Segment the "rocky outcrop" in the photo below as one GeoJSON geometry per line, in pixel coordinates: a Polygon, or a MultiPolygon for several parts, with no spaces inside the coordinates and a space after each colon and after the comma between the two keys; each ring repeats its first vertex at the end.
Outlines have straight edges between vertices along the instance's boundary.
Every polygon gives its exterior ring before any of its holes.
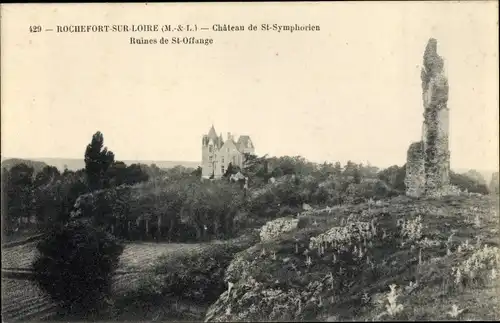
{"type": "Polygon", "coordinates": [[[424,108],[424,119],[422,133],[421,153],[419,143],[413,143],[408,150],[407,171],[408,178],[406,183],[407,195],[418,197],[422,195],[431,196],[441,196],[449,192],[450,157],[448,136],[449,126],[449,110],[447,106],[449,85],[447,78],[444,73],[444,61],[437,53],[437,43],[436,39],[430,39],[424,52],[423,67],[421,72],[422,88],[422,96],[424,108]],[[422,184],[422,164],[425,180],[422,184]]]}
{"type": "Polygon", "coordinates": [[[346,226],[335,226],[327,230],[313,225],[281,239],[259,244],[237,254],[227,268],[224,281],[228,288],[208,310],[204,322],[247,321],[325,321],[329,314],[329,307],[335,304],[338,300],[337,296],[347,292],[370,260],[367,252],[369,247],[368,242],[383,234],[381,230],[376,231],[375,222],[361,221],[349,221],[346,226]]]}
{"type": "Polygon", "coordinates": [[[276,238],[280,236],[281,234],[295,230],[297,228],[299,220],[292,217],[286,217],[277,219],[268,222],[261,228],[260,235],[261,241],[265,242],[276,238]]]}

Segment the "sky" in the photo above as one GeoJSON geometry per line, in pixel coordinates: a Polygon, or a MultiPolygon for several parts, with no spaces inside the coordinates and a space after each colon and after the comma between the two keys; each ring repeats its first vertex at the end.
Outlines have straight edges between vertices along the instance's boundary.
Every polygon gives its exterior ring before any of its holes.
{"type": "Polygon", "coordinates": [[[411,2],[255,3],[159,4],[2,4],[1,35],[1,118],[2,157],[36,158],[44,157],[83,158],[85,148],[96,131],[103,132],[105,144],[120,160],[201,160],[201,138],[212,126],[226,138],[228,132],[252,137],[257,155],[300,155],[315,162],[356,161],[383,167],[405,164],[407,147],[421,137],[423,107],[420,74],[424,49],[429,38],[437,38],[438,52],[444,59],[449,88],[451,168],[498,169],[498,99],[498,2],[411,2]],[[70,24],[196,24],[205,28],[217,24],[247,25],[252,24],[312,24],[321,26],[319,32],[224,32],[202,31],[186,35],[214,39],[214,45],[129,45],[129,37],[160,38],[187,34],[65,33],[45,32],[29,34],[29,25],[40,25],[46,28],[70,24]]]}

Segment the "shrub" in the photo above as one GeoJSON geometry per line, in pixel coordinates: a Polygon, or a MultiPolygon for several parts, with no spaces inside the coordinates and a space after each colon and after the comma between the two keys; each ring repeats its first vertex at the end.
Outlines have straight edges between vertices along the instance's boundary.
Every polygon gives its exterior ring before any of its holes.
{"type": "Polygon", "coordinates": [[[489,194],[489,190],[486,184],[482,184],[471,178],[463,174],[459,174],[451,171],[450,174],[450,184],[454,185],[462,190],[467,191],[470,193],[477,193],[485,195],[489,194]]]}
{"type": "Polygon", "coordinates": [[[212,244],[202,250],[185,254],[180,254],[174,258],[165,256],[159,262],[156,268],[156,273],[164,278],[162,289],[162,293],[167,294],[171,294],[199,302],[214,302],[226,288],[224,280],[224,276],[226,269],[236,254],[259,241],[256,232],[245,235],[238,241],[234,241],[221,244],[212,244]]]}
{"type": "Polygon", "coordinates": [[[35,279],[40,288],[49,294],[53,300],[59,303],[71,314],[96,314],[109,292],[111,283],[111,276],[119,261],[119,257],[123,251],[123,246],[110,235],[83,222],[71,222],[65,226],[54,230],[36,246],[39,254],[32,265],[35,272],[35,279]]]}

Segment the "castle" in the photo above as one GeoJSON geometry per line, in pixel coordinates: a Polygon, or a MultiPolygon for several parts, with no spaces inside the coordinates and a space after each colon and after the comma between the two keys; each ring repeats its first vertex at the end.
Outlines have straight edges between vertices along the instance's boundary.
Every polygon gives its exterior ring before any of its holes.
{"type": "Polygon", "coordinates": [[[201,165],[202,169],[202,178],[209,178],[213,175],[215,179],[222,177],[228,168],[229,163],[235,166],[243,167],[244,157],[244,153],[254,153],[254,146],[249,136],[245,135],[240,136],[236,142],[230,132],[228,132],[226,141],[223,140],[222,133],[218,136],[213,126],[213,124],[208,133],[202,136],[202,161],[201,165]]]}

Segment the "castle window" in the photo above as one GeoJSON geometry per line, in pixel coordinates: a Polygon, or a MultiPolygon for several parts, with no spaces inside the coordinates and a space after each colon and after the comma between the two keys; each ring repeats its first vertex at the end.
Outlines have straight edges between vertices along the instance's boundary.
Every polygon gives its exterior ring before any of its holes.
{"type": "Polygon", "coordinates": [[[225,170],[224,171],[224,166],[221,166],[221,173],[224,174],[225,170]]]}
{"type": "Polygon", "coordinates": [[[224,157],[222,157],[222,163],[224,163],[224,157]]]}
{"type": "Polygon", "coordinates": [[[211,144],[209,147],[209,151],[210,153],[213,152],[213,147],[211,144]]]}
{"type": "Polygon", "coordinates": [[[212,162],[212,156],[209,156],[209,162],[212,162]]]}

